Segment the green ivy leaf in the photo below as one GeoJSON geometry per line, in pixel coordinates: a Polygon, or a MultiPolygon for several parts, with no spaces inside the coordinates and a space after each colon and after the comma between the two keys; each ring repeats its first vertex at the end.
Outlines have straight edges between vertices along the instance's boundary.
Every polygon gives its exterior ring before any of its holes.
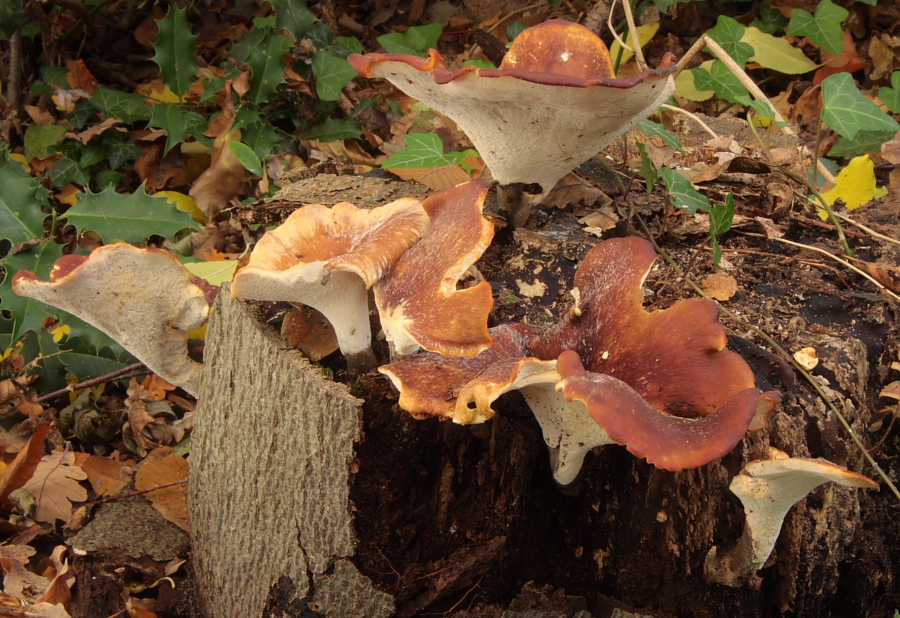
{"type": "Polygon", "coordinates": [[[54,188],[59,188],[69,184],[75,184],[81,186],[87,186],[90,181],[90,173],[80,165],[80,163],[67,154],[61,158],[50,172],[50,177],[54,188]]]}
{"type": "Polygon", "coordinates": [[[443,23],[436,23],[427,25],[410,27],[406,33],[392,33],[379,36],[377,41],[388,53],[398,53],[425,56],[429,49],[436,49],[443,29],[443,23]]]}
{"type": "Polygon", "coordinates": [[[246,143],[232,141],[228,145],[235,156],[248,171],[258,176],[263,176],[262,164],[259,158],[254,151],[246,143]]]}
{"type": "Polygon", "coordinates": [[[61,142],[66,132],[66,127],[61,125],[52,124],[42,125],[36,125],[32,124],[26,129],[24,137],[25,156],[28,161],[34,158],[42,159],[50,156],[52,148],[61,142]]]}
{"type": "Polygon", "coordinates": [[[12,245],[44,237],[43,222],[47,215],[40,208],[44,204],[38,193],[40,188],[38,181],[25,174],[20,165],[9,160],[7,151],[0,154],[0,213],[0,240],[8,240],[12,245]]]}
{"type": "Polygon", "coordinates": [[[746,28],[741,24],[732,18],[720,14],[716,26],[707,32],[742,68],[754,54],[754,48],[746,42],[742,42],[742,39],[745,34],[746,28]]]}
{"type": "Polygon", "coordinates": [[[189,90],[198,70],[194,60],[195,42],[197,37],[193,35],[191,27],[187,19],[185,10],[177,6],[172,6],[165,17],[157,21],[159,32],[158,40],[153,46],[156,53],[152,60],[159,66],[164,84],[177,95],[181,97],[189,90]]]}
{"type": "Polygon", "coordinates": [[[640,131],[649,137],[655,136],[659,136],[667,146],[681,152],[684,150],[677,137],[668,131],[662,124],[647,120],[642,120],[635,125],[640,131]]]}
{"type": "Polygon", "coordinates": [[[645,145],[641,142],[637,142],[637,147],[641,155],[642,166],[640,172],[645,181],[647,195],[649,200],[652,196],[653,189],[655,184],[659,179],[659,175],[646,149],[645,145]]]}
{"type": "Polygon", "coordinates": [[[709,200],[697,191],[687,179],[675,170],[670,168],[660,168],[659,173],[666,185],[669,195],[670,200],[675,207],[686,210],[691,214],[695,214],[699,211],[708,211],[711,207],[709,200]]]}
{"type": "Polygon", "coordinates": [[[312,26],[318,20],[314,14],[308,10],[306,0],[266,0],[272,6],[275,12],[277,28],[286,31],[292,35],[296,41],[303,38],[312,26]]]}
{"type": "Polygon", "coordinates": [[[715,60],[708,71],[699,67],[692,70],[696,87],[700,90],[712,90],[720,99],[749,106],[751,102],[749,91],[722,61],[715,60]]]}
{"type": "Polygon", "coordinates": [[[392,155],[382,163],[383,169],[431,168],[448,166],[454,164],[457,158],[452,154],[445,154],[440,137],[435,133],[427,133],[423,134],[406,134],[406,146],[403,150],[392,155]]]}
{"type": "Polygon", "coordinates": [[[766,0],[760,5],[759,12],[759,18],[752,21],[749,26],[756,28],[770,35],[774,35],[777,31],[786,27],[789,21],[781,12],[776,9],[772,8],[770,0],[766,0]]]}
{"type": "Polygon", "coordinates": [[[787,33],[792,36],[807,36],[815,45],[836,55],[840,55],[843,50],[843,33],[841,27],[842,22],[849,16],[849,11],[835,4],[829,0],[820,0],[816,7],[814,16],[804,9],[796,8],[792,11],[790,21],[787,28],[787,33]]]}
{"type": "Polygon", "coordinates": [[[900,113],[900,71],[893,71],[891,78],[892,87],[883,87],[879,89],[878,95],[882,100],[891,112],[896,114],[900,113]]]}
{"type": "Polygon", "coordinates": [[[346,139],[357,139],[363,136],[360,123],[355,121],[350,118],[338,119],[330,119],[330,117],[307,133],[306,138],[312,140],[318,140],[324,142],[340,141],[346,139]]]}
{"type": "Polygon", "coordinates": [[[128,162],[134,161],[139,157],[141,152],[138,146],[124,135],[118,132],[105,132],[102,138],[110,168],[114,170],[120,168],[128,162]]]}
{"type": "Polygon", "coordinates": [[[337,41],[339,45],[346,49],[348,55],[351,53],[355,53],[362,54],[364,50],[362,44],[358,38],[354,37],[337,37],[337,41]]]}
{"type": "Polygon", "coordinates": [[[90,101],[94,107],[103,112],[107,118],[117,118],[127,125],[139,121],[149,121],[153,114],[143,98],[137,95],[100,87],[95,92],[90,101]]]}
{"type": "Polygon", "coordinates": [[[328,101],[336,101],[340,99],[343,87],[358,75],[346,59],[339,58],[326,51],[320,51],[315,54],[312,63],[312,70],[316,80],[316,93],[321,100],[328,101]]]}
{"type": "Polygon", "coordinates": [[[872,131],[862,130],[852,139],[844,137],[839,137],[832,148],[828,151],[828,156],[834,158],[851,158],[871,152],[880,152],[882,144],[891,140],[894,136],[894,132],[886,131],[872,131]]]}
{"type": "Polygon", "coordinates": [[[518,21],[516,21],[509,25],[506,30],[507,36],[511,44],[520,33],[526,29],[525,25],[518,21]]]}
{"type": "Polygon", "coordinates": [[[863,130],[897,132],[900,128],[898,122],[886,114],[873,102],[865,98],[858,90],[850,74],[846,73],[838,73],[823,80],[821,86],[823,101],[821,119],[840,135],[851,139],[855,138],[858,132],[863,130]]]}
{"type": "Polygon", "coordinates": [[[89,230],[96,232],[107,243],[122,241],[134,244],[144,242],[150,235],[159,235],[172,240],[179,231],[187,228],[199,230],[198,225],[192,219],[190,213],[179,210],[164,198],[152,197],[147,195],[142,184],[134,194],[119,194],[111,186],[100,193],[89,192],[82,195],[77,204],[66,213],[67,220],[78,228],[79,233],[89,230]]]}
{"type": "Polygon", "coordinates": [[[287,65],[284,61],[284,54],[291,48],[291,36],[275,34],[274,29],[258,27],[250,32],[247,37],[232,49],[232,56],[238,61],[248,65],[252,70],[250,90],[247,95],[253,103],[259,104],[269,99],[284,80],[283,72],[287,65]]]}
{"type": "Polygon", "coordinates": [[[729,231],[732,226],[735,208],[735,203],[733,193],[728,193],[724,203],[717,204],[713,205],[709,212],[710,222],[710,233],[713,249],[713,264],[720,264],[722,257],[722,249],[718,242],[718,236],[729,231]]]}
{"type": "Polygon", "coordinates": [[[49,274],[56,260],[62,256],[62,245],[51,242],[44,242],[25,251],[8,255],[0,261],[6,274],[0,286],[0,311],[12,313],[12,328],[2,330],[9,333],[9,339],[4,343],[0,343],[0,349],[4,349],[27,331],[39,332],[44,319],[48,317],[56,317],[65,313],[55,308],[30,298],[16,295],[12,289],[12,278],[21,270],[31,271],[42,280],[49,280],[49,274]]]}

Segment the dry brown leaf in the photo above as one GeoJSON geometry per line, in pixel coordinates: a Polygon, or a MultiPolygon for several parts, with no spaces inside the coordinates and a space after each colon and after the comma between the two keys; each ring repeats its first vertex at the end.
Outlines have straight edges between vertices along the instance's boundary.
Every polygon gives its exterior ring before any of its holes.
{"type": "Polygon", "coordinates": [[[900,132],[890,140],[882,144],[881,151],[882,156],[887,162],[895,165],[900,164],[900,132]]]}
{"type": "Polygon", "coordinates": [[[4,573],[3,586],[4,592],[19,599],[31,601],[38,597],[49,585],[49,580],[26,569],[22,561],[10,560],[2,560],[4,573]]]}
{"type": "Polygon", "coordinates": [[[57,519],[67,523],[72,514],[72,502],[82,502],[87,500],[88,494],[86,489],[78,482],[87,479],[87,474],[80,468],[74,465],[75,457],[73,452],[57,450],[42,458],[31,478],[23,487],[34,496],[38,504],[34,519],[38,521],[54,524],[57,519]]]}
{"type": "Polygon", "coordinates": [[[313,362],[318,361],[337,350],[339,346],[334,329],[323,315],[311,307],[300,305],[297,310],[285,314],[280,334],[287,339],[292,346],[313,362]]]}
{"type": "Polygon", "coordinates": [[[92,487],[99,497],[116,494],[127,485],[134,473],[134,467],[106,457],[90,456],[82,466],[92,487]]]}
{"type": "Polygon", "coordinates": [[[736,280],[733,276],[716,273],[703,279],[701,286],[704,292],[714,299],[721,301],[726,301],[733,297],[737,291],[737,284],[736,280]]]}
{"type": "Polygon", "coordinates": [[[78,140],[83,144],[87,144],[89,142],[95,137],[103,133],[122,121],[116,118],[108,118],[100,123],[95,125],[91,125],[88,129],[76,134],[67,134],[66,137],[72,137],[78,140]]]}
{"type": "Polygon", "coordinates": [[[41,597],[39,601],[43,602],[52,606],[59,606],[65,608],[71,599],[71,586],[74,585],[76,578],[70,572],[70,568],[68,562],[64,559],[64,555],[67,550],[66,545],[60,545],[55,547],[50,557],[53,567],[53,578],[41,597]]]}
{"type": "Polygon", "coordinates": [[[147,399],[160,401],[165,399],[167,395],[167,391],[173,391],[176,387],[157,374],[153,374],[142,383],[142,387],[147,391],[147,399]]]}
{"type": "MultiPolygon", "coordinates": [[[[153,459],[142,465],[138,471],[135,480],[135,487],[140,491],[188,479],[188,462],[182,457],[175,453],[170,453],[160,460],[153,459]]],[[[168,520],[188,532],[189,526],[187,508],[187,484],[168,487],[147,493],[146,496],[157,510],[168,520]]]]}
{"type": "Polygon", "coordinates": [[[894,292],[900,292],[900,268],[883,266],[875,263],[857,260],[856,265],[861,269],[865,271],[886,288],[894,292]]]}
{"type": "Polygon", "coordinates": [[[25,485],[28,480],[32,478],[41,461],[43,442],[49,430],[49,425],[42,423],[35,427],[33,434],[24,448],[18,454],[12,463],[8,465],[0,478],[0,501],[5,500],[9,493],[25,485]]]}
{"type": "Polygon", "coordinates": [[[210,218],[227,206],[231,199],[238,195],[247,177],[247,172],[241,163],[231,150],[230,143],[240,141],[242,133],[238,130],[224,132],[216,139],[214,144],[209,168],[199,176],[188,193],[195,201],[199,209],[210,218]]]}
{"type": "Polygon", "coordinates": [[[402,169],[392,168],[387,170],[404,180],[417,182],[435,191],[442,191],[456,185],[467,182],[472,179],[463,169],[454,165],[435,168],[406,168],[402,169]]]}
{"type": "Polygon", "coordinates": [[[381,156],[376,158],[364,151],[359,142],[355,140],[348,140],[332,142],[322,142],[317,140],[309,141],[309,147],[316,150],[326,153],[329,157],[336,159],[346,159],[357,165],[363,165],[373,167],[378,165],[387,157],[381,156]]]}
{"type": "Polygon", "coordinates": [[[715,154],[716,159],[716,163],[709,163],[701,161],[695,164],[690,169],[682,169],[678,171],[692,183],[704,182],[714,180],[719,177],[736,155],[730,152],[719,152],[715,154]]]}
{"type": "Polygon", "coordinates": [[[66,610],[64,605],[60,604],[53,604],[41,601],[35,604],[32,608],[33,612],[37,612],[42,618],[73,618],[66,610]]]}
{"type": "Polygon", "coordinates": [[[612,199],[596,187],[585,182],[573,174],[569,174],[559,181],[541,203],[545,206],[563,209],[572,204],[579,204],[583,206],[597,206],[604,207],[612,203],[612,199]]]}

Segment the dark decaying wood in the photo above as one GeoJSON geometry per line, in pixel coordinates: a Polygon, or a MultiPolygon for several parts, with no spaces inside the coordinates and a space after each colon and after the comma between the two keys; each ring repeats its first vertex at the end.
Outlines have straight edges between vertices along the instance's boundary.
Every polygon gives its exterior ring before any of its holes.
{"type": "MultiPolygon", "coordinates": [[[[744,517],[738,500],[726,490],[730,480],[747,461],[761,457],[770,444],[797,456],[821,456],[860,470],[859,457],[833,416],[801,383],[794,383],[789,369],[746,339],[731,338],[758,373],[761,387],[781,390],[786,402],[766,429],[749,437],[728,456],[701,469],[672,473],[656,469],[614,445],[587,456],[584,476],[565,494],[553,485],[538,426],[516,393],[498,401],[499,416],[484,425],[464,427],[432,420],[418,422],[396,408],[396,398],[381,375],[367,374],[357,383],[366,400],[356,399],[287,347],[271,329],[259,323],[253,305],[229,299],[227,292],[220,295],[210,320],[204,380],[191,464],[190,505],[196,598],[204,617],[325,616],[336,618],[436,615],[464,617],[587,616],[575,611],[549,611],[559,599],[598,618],[619,607],[657,616],[890,616],[895,608],[897,527],[864,528],[861,522],[889,515],[891,497],[832,485],[823,486],[790,512],[772,558],[747,587],[731,588],[706,582],[702,562],[712,545],[730,549],[740,536],[744,517]]],[[[838,336],[814,335],[833,396],[858,431],[864,433],[869,413],[850,404],[849,395],[864,400],[870,362],[880,356],[887,327],[881,328],[868,347],[848,332],[838,336]]]]}

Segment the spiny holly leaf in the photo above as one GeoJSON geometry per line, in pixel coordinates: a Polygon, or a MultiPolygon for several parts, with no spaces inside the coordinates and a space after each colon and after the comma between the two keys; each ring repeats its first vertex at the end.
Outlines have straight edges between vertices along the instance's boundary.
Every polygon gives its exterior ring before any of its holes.
{"type": "Polygon", "coordinates": [[[165,151],[166,155],[175,146],[186,141],[189,136],[202,134],[208,124],[200,113],[184,111],[180,106],[167,103],[157,103],[152,110],[152,116],[147,126],[163,129],[167,135],[167,141],[165,151]]]}
{"type": "Polygon", "coordinates": [[[14,254],[7,255],[0,263],[6,273],[0,288],[0,311],[11,313],[13,323],[11,328],[2,328],[9,333],[9,339],[0,346],[4,350],[21,335],[29,330],[39,332],[44,318],[60,316],[63,312],[33,299],[16,295],[12,289],[12,278],[21,270],[33,271],[41,280],[48,280],[50,272],[56,260],[62,256],[62,246],[52,242],[45,242],[36,247],[14,254]]]}
{"type": "Polygon", "coordinates": [[[107,118],[118,118],[126,124],[130,124],[139,121],[146,121],[150,120],[152,113],[143,98],[137,95],[101,87],[97,89],[91,98],[91,102],[96,108],[104,113],[107,118]]]}
{"type": "Polygon", "coordinates": [[[313,58],[312,68],[316,81],[316,92],[319,98],[324,101],[336,101],[340,99],[343,87],[358,75],[346,59],[338,57],[327,51],[318,51],[313,58]]]}
{"type": "Polygon", "coordinates": [[[112,186],[99,193],[88,192],[82,195],[78,203],[65,214],[69,222],[77,227],[80,233],[88,230],[96,232],[107,243],[122,241],[132,243],[140,243],[152,235],[160,235],[172,240],[179,231],[187,228],[200,229],[188,213],[179,210],[164,198],[148,196],[142,184],[134,194],[118,194],[112,186]]]}
{"type": "Polygon", "coordinates": [[[9,160],[8,153],[1,153],[0,158],[0,214],[0,240],[7,240],[13,245],[44,236],[43,221],[46,216],[41,209],[43,201],[39,196],[43,191],[37,181],[25,174],[20,165],[9,160]]]}
{"type": "Polygon", "coordinates": [[[426,133],[424,134],[407,134],[406,139],[406,146],[403,150],[392,155],[382,163],[382,168],[387,169],[424,168],[442,167],[454,164],[457,158],[454,153],[444,154],[443,145],[437,133],[426,133]]]}
{"type": "Polygon", "coordinates": [[[60,347],[70,351],[61,355],[60,359],[65,366],[67,373],[75,375],[81,381],[106,375],[137,362],[137,360],[117,344],[115,348],[106,346],[98,348],[88,344],[81,339],[70,335],[60,347]]]}
{"type": "Polygon", "coordinates": [[[842,22],[849,16],[849,11],[835,4],[829,0],[820,0],[817,5],[814,16],[804,9],[796,8],[792,11],[790,21],[787,28],[787,33],[792,36],[806,36],[817,46],[839,56],[843,48],[843,33],[841,27],[842,22]]]}
{"type": "Polygon", "coordinates": [[[232,56],[238,61],[248,65],[251,69],[251,85],[247,96],[252,102],[259,104],[268,99],[274,94],[277,86],[285,80],[283,74],[286,66],[284,55],[291,47],[292,41],[290,36],[275,34],[274,18],[270,18],[272,22],[271,27],[267,19],[257,18],[253,20],[256,28],[249,33],[246,38],[232,48],[232,56]]]}
{"type": "Polygon", "coordinates": [[[398,53],[424,56],[429,49],[436,49],[443,29],[443,23],[434,23],[423,26],[415,26],[408,29],[406,33],[393,33],[380,36],[377,41],[388,53],[398,53]]]}
{"type": "Polygon", "coordinates": [[[749,44],[742,41],[746,29],[742,24],[731,18],[720,14],[716,26],[707,32],[742,68],[746,63],[754,54],[754,48],[749,44]]]}
{"type": "Polygon", "coordinates": [[[840,135],[852,139],[862,130],[895,132],[900,130],[900,123],[886,114],[873,102],[867,99],[859,92],[850,74],[846,73],[839,73],[824,79],[821,85],[823,99],[822,120],[840,135]]]}
{"type": "Polygon", "coordinates": [[[188,91],[198,70],[197,66],[194,61],[195,42],[197,37],[193,34],[184,9],[173,5],[163,19],[157,21],[159,28],[159,34],[157,42],[154,46],[156,53],[152,60],[159,66],[164,84],[177,95],[181,97],[188,91]]]}
{"type": "Polygon", "coordinates": [[[686,210],[691,214],[695,214],[699,211],[709,211],[711,206],[708,198],[699,193],[687,179],[675,170],[670,168],[661,168],[658,173],[663,179],[669,193],[669,197],[673,205],[678,208],[686,210]]]}
{"type": "Polygon", "coordinates": [[[306,0],[267,0],[272,6],[276,14],[277,20],[277,28],[285,30],[291,34],[296,40],[302,39],[316,21],[318,21],[314,14],[308,10],[306,0]]]}
{"type": "Polygon", "coordinates": [[[324,142],[329,142],[360,138],[363,134],[359,123],[350,118],[338,119],[333,119],[329,118],[311,130],[306,137],[311,140],[318,140],[324,142]]]}

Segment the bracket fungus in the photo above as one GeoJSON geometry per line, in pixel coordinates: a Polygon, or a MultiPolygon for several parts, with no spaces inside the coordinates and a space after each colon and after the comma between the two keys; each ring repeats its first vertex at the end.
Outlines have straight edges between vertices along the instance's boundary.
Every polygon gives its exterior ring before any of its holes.
{"type": "Polygon", "coordinates": [[[683,300],[666,310],[649,313],[643,309],[641,286],[657,254],[649,243],[637,237],[603,241],[589,252],[575,275],[581,304],[563,318],[555,333],[543,342],[525,325],[501,325],[490,330],[495,344],[473,359],[449,359],[434,353],[424,353],[380,368],[401,392],[400,406],[417,417],[438,416],[462,424],[484,422],[496,414],[490,405],[503,393],[519,388],[540,423],[545,441],[549,445],[555,480],[564,485],[575,480],[587,452],[596,446],[617,443],[660,468],[674,471],[701,466],[725,455],[741,440],[753,418],[770,413],[779,398],[777,392],[762,393],[755,387],[751,369],[738,354],[725,350],[726,336],[714,303],[703,300],[683,300]]]}
{"type": "Polygon", "coordinates": [[[34,273],[22,270],[14,276],[12,286],[16,294],[29,297],[71,313],[106,333],[161,377],[193,394],[198,396],[202,364],[188,357],[188,333],[204,324],[208,317],[209,305],[205,291],[172,253],[159,249],[141,249],[125,243],[117,243],[96,248],[89,256],[67,255],[57,260],[51,271],[49,282],[40,281],[34,273]]]}
{"type": "Polygon", "coordinates": [[[377,363],[371,348],[371,333],[367,290],[387,273],[404,253],[417,242],[429,225],[429,218],[419,199],[402,198],[387,205],[367,210],[342,201],[331,208],[317,204],[307,205],[292,213],[282,225],[264,235],[252,252],[247,266],[238,272],[231,287],[233,297],[261,300],[295,302],[310,306],[323,314],[334,328],[340,348],[352,373],[360,373],[373,368],[377,363]]]}
{"type": "Polygon", "coordinates": [[[483,69],[470,66],[452,71],[439,53],[431,49],[427,58],[401,54],[351,54],[348,62],[364,77],[385,79],[404,92],[453,119],[468,136],[499,184],[514,188],[517,199],[509,199],[516,209],[507,213],[512,226],[524,225],[534,205],[546,196],[556,182],[660,107],[674,91],[675,58],[668,53],[658,69],[646,70],[629,79],[615,79],[607,47],[591,30],[578,24],[554,19],[521,31],[497,69],[483,69]],[[541,193],[533,198],[522,194],[522,185],[532,183],[541,185],[541,193]]]}
{"type": "Polygon", "coordinates": [[[494,234],[493,225],[482,216],[482,208],[488,189],[484,180],[472,180],[429,196],[422,204],[431,224],[419,241],[401,256],[393,267],[374,287],[376,305],[380,315],[382,327],[394,353],[401,356],[412,354],[420,347],[451,357],[473,357],[489,347],[493,341],[488,333],[487,321],[493,302],[490,284],[484,281],[465,289],[457,290],[457,282],[480,257],[490,244],[494,234]]]}
{"type": "Polygon", "coordinates": [[[736,546],[730,550],[720,553],[714,546],[707,555],[704,568],[706,578],[712,582],[737,587],[747,582],[752,575],[764,565],[773,551],[785,517],[790,508],[823,483],[832,482],[851,487],[878,489],[877,483],[865,476],[823,459],[794,458],[777,449],[769,448],[769,459],[750,462],[731,482],[730,489],[740,500],[743,505],[746,517],[743,533],[736,546]]]}

